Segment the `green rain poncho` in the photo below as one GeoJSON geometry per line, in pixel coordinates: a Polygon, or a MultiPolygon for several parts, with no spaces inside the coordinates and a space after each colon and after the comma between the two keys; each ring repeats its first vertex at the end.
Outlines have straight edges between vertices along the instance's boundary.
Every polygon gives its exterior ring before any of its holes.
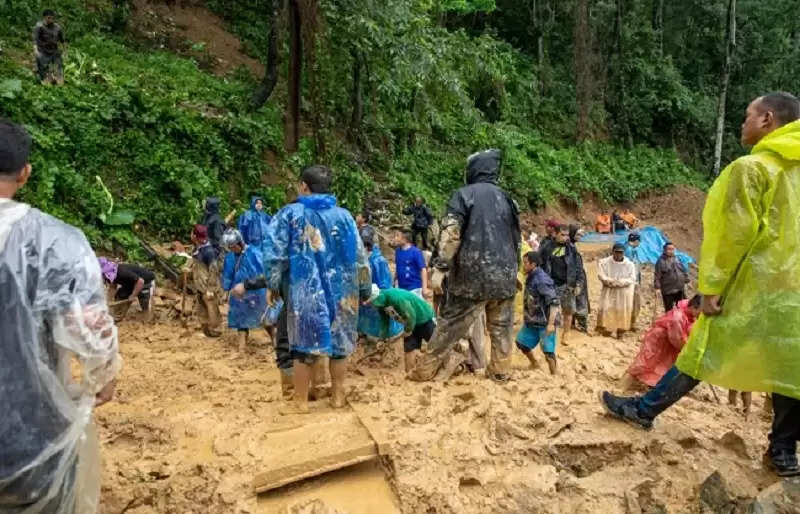
{"type": "Polygon", "coordinates": [[[699,267],[699,291],[705,295],[722,295],[723,310],[720,316],[699,318],[676,364],[681,371],[698,379],[736,390],[773,392],[800,399],[800,121],[794,121],[767,135],[753,149],[750,155],[737,159],[725,169],[710,189],[703,214],[704,234],[699,267]]]}

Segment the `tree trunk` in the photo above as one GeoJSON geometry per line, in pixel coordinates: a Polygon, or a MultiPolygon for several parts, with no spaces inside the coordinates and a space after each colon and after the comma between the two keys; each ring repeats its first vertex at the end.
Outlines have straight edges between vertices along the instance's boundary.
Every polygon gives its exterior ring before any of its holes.
{"type": "Polygon", "coordinates": [[[576,18],[574,38],[575,44],[574,56],[576,79],[577,120],[576,127],[576,138],[579,142],[587,139],[589,130],[589,123],[592,107],[592,49],[589,0],[578,0],[576,7],[576,18]]]}
{"type": "Polygon", "coordinates": [[[364,108],[363,103],[363,87],[361,77],[363,62],[361,57],[357,50],[352,50],[351,52],[353,59],[352,78],[353,86],[351,94],[351,98],[352,110],[350,124],[350,136],[352,141],[357,141],[359,133],[360,134],[364,108]]]}
{"type": "Polygon", "coordinates": [[[664,0],[653,0],[652,27],[654,31],[656,40],[656,46],[659,56],[663,56],[663,24],[664,0]]]}
{"type": "Polygon", "coordinates": [[[624,56],[623,33],[624,28],[623,15],[623,4],[624,0],[616,0],[616,50],[617,64],[615,72],[618,80],[618,92],[619,122],[625,135],[625,141],[628,148],[633,147],[633,140],[627,116],[626,101],[626,84],[624,70],[624,56]]]}
{"type": "Polygon", "coordinates": [[[271,0],[271,4],[268,8],[269,23],[270,31],[268,38],[267,59],[265,74],[259,86],[254,93],[251,102],[253,107],[257,109],[264,105],[271,95],[277,83],[278,77],[279,54],[278,51],[278,36],[280,29],[280,23],[279,18],[281,7],[281,0],[271,0]]]}
{"type": "Polygon", "coordinates": [[[720,83],[720,89],[717,114],[713,170],[714,176],[718,176],[720,171],[721,163],[721,155],[724,131],[724,125],[726,109],[726,102],[730,73],[730,64],[732,55],[735,48],[736,18],[735,19],[736,0],[729,0],[727,14],[727,21],[725,53],[720,83]]]}
{"type": "Polygon", "coordinates": [[[290,46],[290,60],[288,74],[288,96],[285,117],[285,149],[290,152],[297,151],[299,143],[300,113],[300,88],[301,84],[302,62],[301,16],[297,0],[289,0],[289,24],[290,46]]]}

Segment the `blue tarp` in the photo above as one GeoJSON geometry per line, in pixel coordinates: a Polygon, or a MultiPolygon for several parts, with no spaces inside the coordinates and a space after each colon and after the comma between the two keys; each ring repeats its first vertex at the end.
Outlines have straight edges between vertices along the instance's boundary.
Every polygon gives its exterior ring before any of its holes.
{"type": "MultiPolygon", "coordinates": [[[[633,232],[638,232],[641,238],[641,242],[639,248],[639,255],[643,262],[655,264],[663,252],[663,247],[667,240],[662,232],[657,228],[648,226],[633,232]]],[[[581,242],[588,243],[600,243],[607,242],[611,246],[617,242],[626,244],[630,231],[619,231],[612,234],[603,234],[595,232],[588,232],[581,238],[581,242]]],[[[676,255],[681,262],[686,266],[695,262],[695,259],[683,252],[676,249],[676,255]]]]}

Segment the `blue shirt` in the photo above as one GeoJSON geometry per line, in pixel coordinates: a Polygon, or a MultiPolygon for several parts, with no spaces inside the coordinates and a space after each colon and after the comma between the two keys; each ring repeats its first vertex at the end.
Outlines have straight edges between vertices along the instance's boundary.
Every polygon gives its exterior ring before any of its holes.
{"type": "Polygon", "coordinates": [[[425,259],[421,251],[413,245],[405,250],[401,248],[397,249],[395,253],[396,273],[399,288],[407,290],[413,290],[422,288],[422,270],[426,268],[425,259]]]}

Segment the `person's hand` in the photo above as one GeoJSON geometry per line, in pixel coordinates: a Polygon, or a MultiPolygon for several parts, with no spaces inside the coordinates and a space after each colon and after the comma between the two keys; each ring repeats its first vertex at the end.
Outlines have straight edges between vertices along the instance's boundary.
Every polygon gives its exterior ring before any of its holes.
{"type": "Polygon", "coordinates": [[[701,309],[703,313],[707,316],[715,316],[721,314],[722,308],[720,304],[721,298],[719,295],[704,295],[702,298],[701,309]]]}
{"type": "Polygon", "coordinates": [[[422,294],[424,298],[432,298],[433,296],[433,294],[431,290],[426,288],[422,290],[422,294]]]}
{"type": "Polygon", "coordinates": [[[435,267],[431,276],[431,288],[433,292],[438,295],[443,294],[443,282],[446,276],[445,272],[435,267]]]}
{"type": "Polygon", "coordinates": [[[546,328],[546,335],[549,336],[554,335],[556,330],[554,324],[548,324],[546,328]]]}
{"type": "Polygon", "coordinates": [[[267,303],[270,307],[274,306],[275,301],[274,296],[272,291],[268,289],[266,295],[266,299],[267,303]]]}
{"type": "Polygon", "coordinates": [[[243,283],[240,283],[233,287],[230,292],[235,297],[240,299],[245,295],[246,291],[245,287],[243,283]]]}
{"type": "Polygon", "coordinates": [[[98,407],[108,402],[113,398],[115,390],[116,383],[116,379],[114,379],[105,386],[96,394],[95,401],[95,407],[98,407]]]}

